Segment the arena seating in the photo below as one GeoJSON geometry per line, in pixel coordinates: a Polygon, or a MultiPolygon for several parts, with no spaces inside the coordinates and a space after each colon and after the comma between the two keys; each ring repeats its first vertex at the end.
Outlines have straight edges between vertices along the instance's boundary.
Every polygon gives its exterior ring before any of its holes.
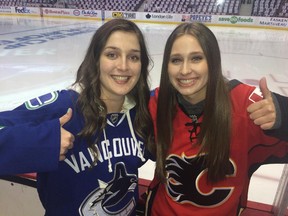
{"type": "Polygon", "coordinates": [[[100,0],[94,1],[96,0],[78,0],[77,3],[77,8],[86,9],[106,10],[111,10],[130,11],[137,11],[141,5],[142,5],[144,0],[100,0]]]}
{"type": "Polygon", "coordinates": [[[213,14],[219,14],[223,15],[230,14],[238,15],[239,13],[241,3],[240,0],[183,0],[164,0],[160,1],[156,0],[152,0],[149,5],[148,10],[150,12],[174,13],[190,13],[213,14]]]}
{"type": "Polygon", "coordinates": [[[256,16],[273,17],[288,17],[288,2],[285,0],[254,0],[253,6],[252,9],[252,16],[256,16]]]}

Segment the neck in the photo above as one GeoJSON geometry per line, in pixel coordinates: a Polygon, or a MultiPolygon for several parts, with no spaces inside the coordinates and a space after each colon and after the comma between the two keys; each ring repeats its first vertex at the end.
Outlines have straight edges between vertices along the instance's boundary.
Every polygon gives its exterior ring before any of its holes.
{"type": "Polygon", "coordinates": [[[123,104],[124,102],[124,98],[120,99],[122,100],[109,99],[105,99],[103,100],[106,105],[107,109],[107,113],[119,113],[122,109],[123,104]]]}
{"type": "Polygon", "coordinates": [[[205,103],[205,100],[203,100],[199,102],[196,104],[192,104],[185,99],[184,98],[181,94],[177,94],[177,100],[181,109],[186,113],[186,115],[190,116],[192,119],[196,117],[198,118],[203,112],[205,103]]]}

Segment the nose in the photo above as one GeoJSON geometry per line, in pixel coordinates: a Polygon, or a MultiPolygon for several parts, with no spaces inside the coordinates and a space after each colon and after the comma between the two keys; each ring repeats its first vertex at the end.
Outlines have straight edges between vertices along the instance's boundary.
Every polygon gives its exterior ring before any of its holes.
{"type": "Polygon", "coordinates": [[[119,58],[118,65],[118,69],[124,71],[126,71],[128,68],[128,63],[127,58],[123,56],[124,57],[119,58]]]}
{"type": "Polygon", "coordinates": [[[181,74],[185,75],[190,73],[191,71],[190,65],[188,61],[184,61],[181,68],[181,74]]]}

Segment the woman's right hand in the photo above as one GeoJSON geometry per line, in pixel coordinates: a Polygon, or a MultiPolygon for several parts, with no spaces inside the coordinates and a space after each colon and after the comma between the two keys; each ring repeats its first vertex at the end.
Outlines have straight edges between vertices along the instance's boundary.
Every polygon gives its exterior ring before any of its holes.
{"type": "Polygon", "coordinates": [[[61,142],[60,151],[60,155],[59,159],[60,161],[65,160],[66,156],[64,155],[69,151],[67,150],[72,149],[74,144],[73,144],[75,139],[74,135],[62,127],[71,119],[72,115],[72,110],[70,107],[65,115],[64,115],[59,119],[61,128],[61,142]]]}

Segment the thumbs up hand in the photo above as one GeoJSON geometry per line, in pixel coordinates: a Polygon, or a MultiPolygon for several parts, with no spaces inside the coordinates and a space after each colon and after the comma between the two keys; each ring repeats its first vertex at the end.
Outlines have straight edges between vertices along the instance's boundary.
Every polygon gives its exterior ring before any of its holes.
{"type": "Polygon", "coordinates": [[[61,161],[65,159],[66,158],[65,154],[66,154],[68,150],[73,148],[73,144],[74,140],[75,139],[73,134],[63,128],[64,125],[71,119],[72,115],[72,110],[70,107],[65,115],[64,115],[59,119],[61,128],[61,138],[60,155],[59,160],[61,161]]]}
{"type": "Polygon", "coordinates": [[[273,100],[272,95],[267,85],[266,78],[264,77],[260,79],[259,83],[259,87],[262,93],[263,97],[263,99],[252,104],[248,106],[247,110],[249,114],[250,119],[252,119],[256,125],[259,125],[263,130],[267,130],[272,128],[275,123],[276,119],[276,109],[273,100]]]}

